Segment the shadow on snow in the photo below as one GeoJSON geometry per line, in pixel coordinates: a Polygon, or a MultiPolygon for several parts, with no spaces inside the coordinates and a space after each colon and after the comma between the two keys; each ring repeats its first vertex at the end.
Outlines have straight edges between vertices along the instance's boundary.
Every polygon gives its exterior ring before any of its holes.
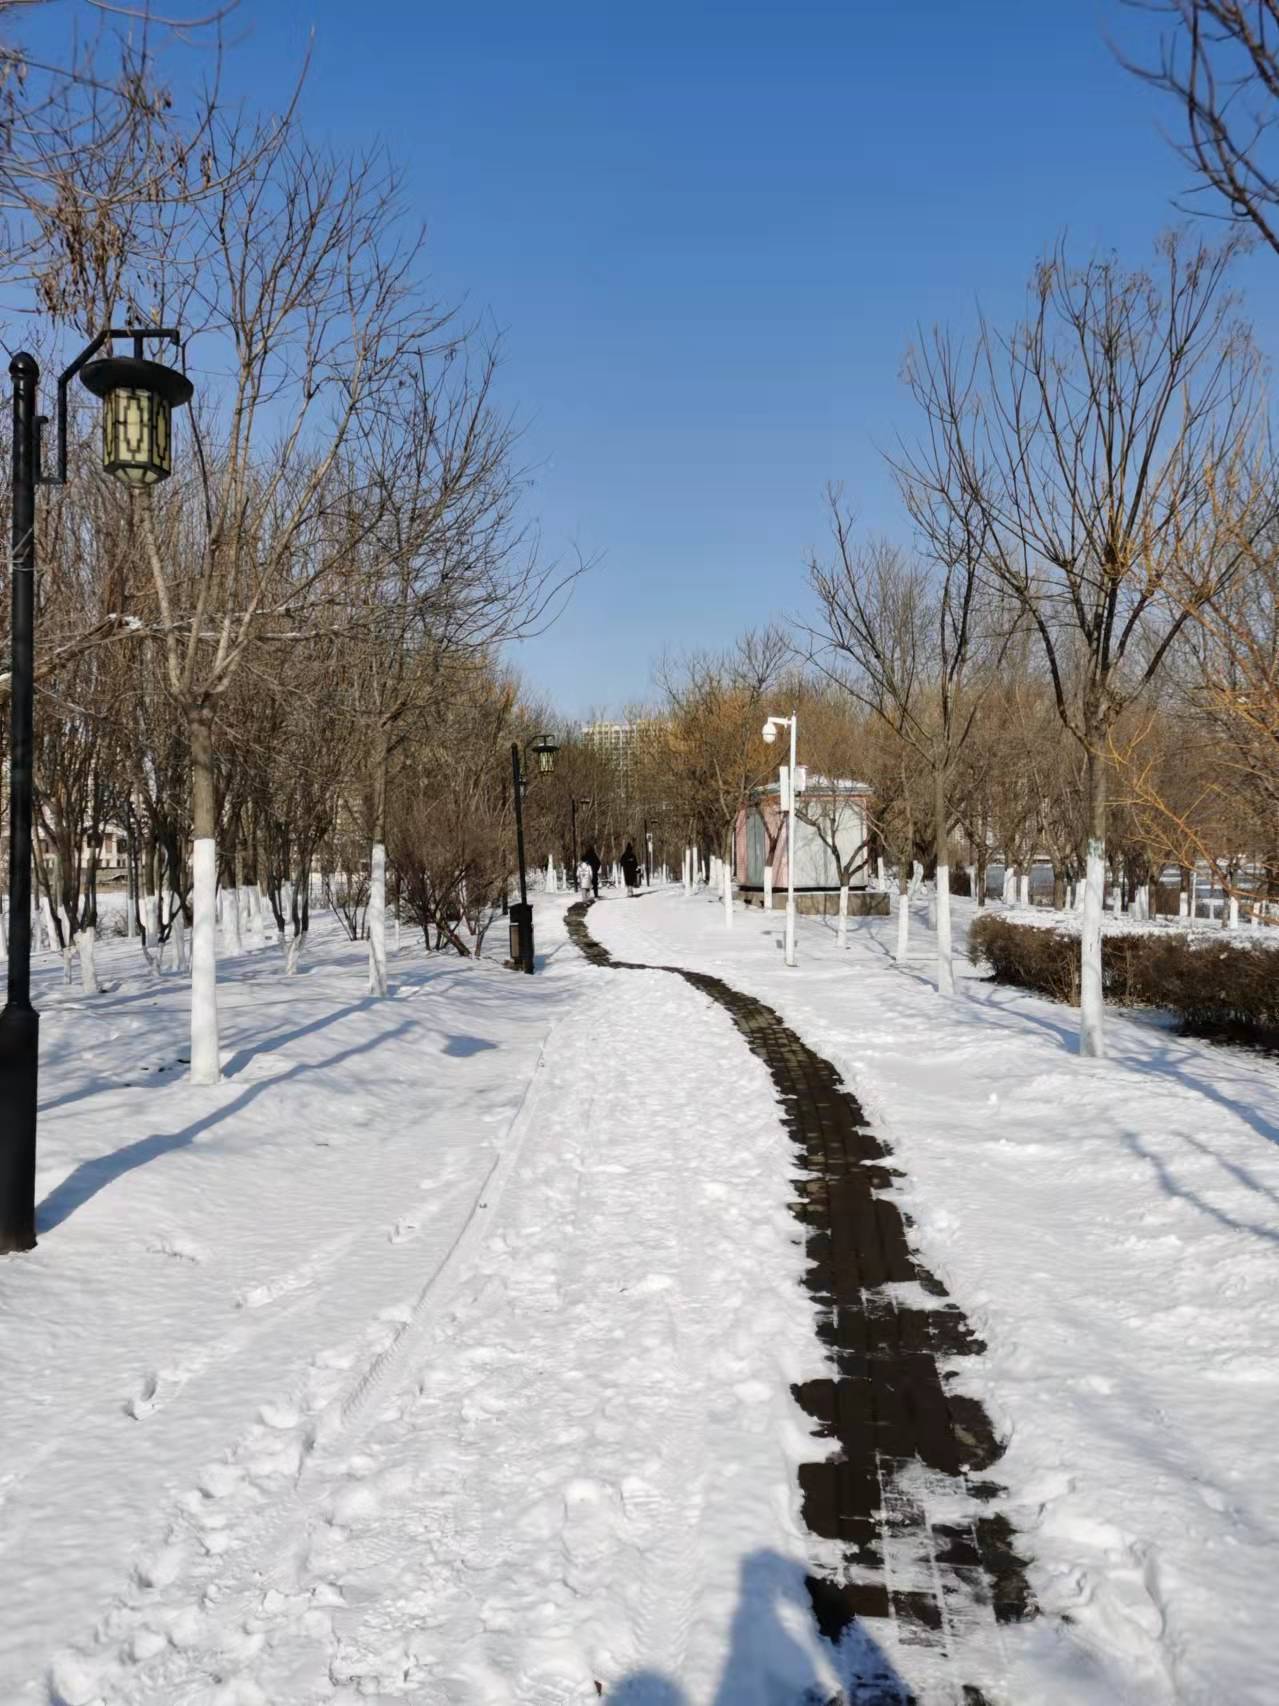
{"type": "MultiPolygon", "coordinates": [[[[316,1061],[298,1063],[283,1072],[253,1082],[230,1100],[174,1133],[159,1133],[140,1139],[106,1155],[81,1161],[39,1204],[36,1211],[37,1235],[43,1235],[61,1224],[82,1205],[121,1176],[169,1152],[192,1145],[196,1138],[244,1110],[264,1091],[308,1073],[332,1067],[373,1050],[411,1028],[411,1021],[406,1020],[364,1041],[316,1061]]],[[[317,1023],[303,1029],[313,1031],[322,1027],[317,1023]]]]}
{"type": "MultiPolygon", "coordinates": [[[[713,1699],[713,1706],[909,1706],[916,1698],[874,1641],[855,1624],[836,1647],[823,1642],[840,1685],[835,1691],[818,1676],[809,1651],[818,1637],[803,1564],[767,1549],[748,1555],[741,1564],[738,1601],[730,1631],[729,1650],[713,1699]],[[806,1648],[792,1631],[798,1625],[806,1625],[812,1635],[806,1648]]],[[[631,1673],[603,1691],[607,1706],[691,1706],[677,1680],[646,1668],[631,1673]]]]}

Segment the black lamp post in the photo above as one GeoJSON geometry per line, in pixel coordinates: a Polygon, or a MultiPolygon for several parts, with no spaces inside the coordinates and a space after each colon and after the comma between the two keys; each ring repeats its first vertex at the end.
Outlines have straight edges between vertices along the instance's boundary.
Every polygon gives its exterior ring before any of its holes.
{"type": "Polygon", "coordinates": [[[151,327],[102,331],[57,379],[56,473],[43,473],[39,449],[44,418],[36,414],[39,365],[28,352],[14,355],[9,369],[12,380],[11,736],[9,846],[10,933],[6,1005],[0,1013],[0,1255],[34,1248],[39,1018],[30,1001],[34,658],[35,495],[37,484],[62,485],[67,479],[67,386],[83,368],[82,382],[103,400],[103,466],[133,486],[156,484],[171,473],[171,410],[188,402],[194,389],[183,374],[143,358],[144,339],[157,338],[181,344],[177,330],[151,327]],[[104,345],[121,336],[133,339],[134,356],[90,361],[104,345]]]}
{"type": "MultiPolygon", "coordinates": [[[[522,806],[523,794],[528,781],[522,772],[521,751],[519,743],[512,743],[511,749],[520,890],[520,903],[510,909],[509,924],[510,962],[531,976],[534,971],[534,944],[531,906],[528,901],[522,806]]],[[[551,774],[559,747],[548,735],[542,735],[525,747],[524,758],[530,749],[536,756],[538,774],[551,774]]]]}
{"type": "Polygon", "coordinates": [[[591,797],[584,797],[580,800],[574,795],[571,799],[571,830],[573,865],[573,882],[575,890],[580,886],[578,873],[579,861],[577,826],[577,810],[579,803],[583,806],[590,806],[592,802],[591,797]]]}

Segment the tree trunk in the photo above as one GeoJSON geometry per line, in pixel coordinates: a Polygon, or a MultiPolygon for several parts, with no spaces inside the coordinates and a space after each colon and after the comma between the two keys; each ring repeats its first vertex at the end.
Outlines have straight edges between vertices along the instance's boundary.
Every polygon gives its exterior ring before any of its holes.
{"type": "Polygon", "coordinates": [[[386,873],[385,820],[389,754],[383,734],[375,756],[372,843],[370,861],[370,885],[366,919],[369,948],[369,972],[368,991],[371,996],[385,997],[388,991],[385,924],[386,904],[386,873]]]}
{"type": "Polygon", "coordinates": [[[100,991],[100,984],[97,976],[95,951],[96,941],[96,932],[92,926],[85,926],[78,932],[75,939],[80,965],[83,992],[87,995],[97,995],[100,991]]]}
{"type": "Polygon", "coordinates": [[[950,995],[954,993],[948,846],[945,769],[939,766],[934,772],[934,814],[935,818],[937,978],[939,994],[950,995]]]}
{"type": "Polygon", "coordinates": [[[1081,1009],[1080,1054],[1101,1060],[1105,1055],[1103,1007],[1102,951],[1102,927],[1105,875],[1106,783],[1103,761],[1099,752],[1090,748],[1087,757],[1087,847],[1084,902],[1081,936],[1081,1009]]]}
{"type": "Polygon", "coordinates": [[[847,929],[849,886],[847,880],[843,880],[840,887],[838,920],[837,945],[842,949],[847,947],[847,929]]]}
{"type": "Polygon", "coordinates": [[[220,1080],[220,1065],[216,979],[216,802],[214,782],[211,709],[200,704],[188,713],[191,746],[193,818],[191,992],[191,1083],[198,1085],[214,1085],[220,1080]]]}
{"type": "Polygon", "coordinates": [[[731,858],[731,829],[725,843],[727,856],[723,862],[721,869],[721,880],[726,928],[732,929],[733,919],[733,880],[731,858]]]}
{"type": "Polygon", "coordinates": [[[906,861],[904,857],[899,867],[899,892],[895,959],[898,964],[904,963],[907,955],[909,940],[909,910],[910,888],[906,873],[906,861]]]}

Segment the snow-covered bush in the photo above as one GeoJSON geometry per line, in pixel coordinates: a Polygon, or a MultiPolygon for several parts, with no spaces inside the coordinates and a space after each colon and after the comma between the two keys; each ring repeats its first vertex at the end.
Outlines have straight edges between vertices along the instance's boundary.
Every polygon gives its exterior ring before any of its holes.
{"type": "MultiPolygon", "coordinates": [[[[1272,1042],[1279,1038],[1279,980],[1274,950],[1267,946],[1220,942],[1205,934],[1107,933],[1102,942],[1104,999],[1116,1005],[1155,1007],[1173,1011],[1189,1029],[1231,1035],[1243,1040],[1272,1042]]],[[[998,980],[1077,1005],[1079,998],[1079,938],[1068,931],[1013,922],[991,913],[975,920],[969,930],[969,956],[973,963],[988,962],[998,980]]]]}

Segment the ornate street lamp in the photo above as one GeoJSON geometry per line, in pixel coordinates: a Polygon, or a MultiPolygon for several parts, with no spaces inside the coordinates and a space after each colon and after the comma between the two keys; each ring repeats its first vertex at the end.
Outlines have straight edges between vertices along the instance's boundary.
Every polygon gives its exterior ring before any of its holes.
{"type": "Polygon", "coordinates": [[[8,368],[13,382],[12,451],[10,866],[10,931],[6,1002],[0,1020],[0,1254],[34,1248],[39,1018],[30,1001],[34,655],[35,492],[38,484],[63,485],[67,477],[67,387],[82,368],[84,384],[104,399],[104,468],[136,487],[157,483],[171,473],[171,409],[189,402],[194,390],[185,376],[143,357],[144,340],[155,337],[179,345],[177,330],[145,327],[102,331],[58,378],[56,472],[45,475],[40,466],[40,430],[44,419],[36,414],[39,365],[28,352],[16,353],[8,368]],[[120,336],[133,339],[134,356],[90,362],[102,347],[120,336]]]}
{"type": "MultiPolygon", "coordinates": [[[[529,781],[521,764],[521,750],[518,743],[512,743],[511,749],[517,840],[517,851],[521,901],[510,909],[509,920],[510,963],[531,976],[534,971],[534,943],[531,905],[528,901],[522,807],[523,795],[529,781]]],[[[538,774],[553,773],[559,746],[549,735],[542,734],[524,748],[525,761],[530,750],[536,754],[538,774]]]]}

